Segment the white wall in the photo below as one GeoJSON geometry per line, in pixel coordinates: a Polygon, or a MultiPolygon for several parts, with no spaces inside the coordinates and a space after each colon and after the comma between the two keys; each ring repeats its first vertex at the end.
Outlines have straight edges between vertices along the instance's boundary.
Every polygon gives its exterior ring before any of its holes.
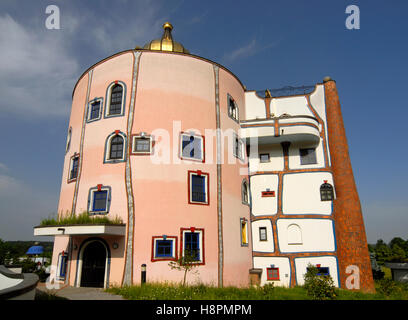
{"type": "Polygon", "coordinates": [[[304,173],[292,173],[283,175],[283,185],[282,208],[284,214],[318,214],[331,215],[332,211],[332,201],[321,201],[320,196],[320,187],[326,179],[334,188],[332,174],[328,172],[306,172],[304,173]]]}
{"type": "Polygon", "coordinates": [[[335,252],[335,241],[333,221],[328,219],[277,219],[277,225],[278,243],[280,252],[285,253],[310,252],[335,252]],[[288,237],[288,227],[292,225],[296,225],[300,228],[301,234],[301,242],[297,241],[297,244],[290,244],[288,237]]]}
{"type": "Polygon", "coordinates": [[[277,286],[281,286],[290,287],[290,280],[291,274],[289,258],[283,257],[254,257],[254,268],[261,268],[262,270],[261,281],[261,285],[264,285],[268,283],[273,283],[277,286]],[[267,280],[267,273],[266,268],[269,268],[272,264],[279,269],[280,281],[273,281],[267,280]]]}
{"type": "Polygon", "coordinates": [[[292,116],[299,115],[306,115],[313,116],[307,105],[307,101],[305,96],[292,96],[294,97],[276,98],[272,99],[270,109],[274,116],[278,117],[286,113],[287,114],[292,116]]]}
{"type": "MultiPolygon", "coordinates": [[[[264,100],[260,98],[256,95],[255,91],[250,91],[245,93],[245,103],[246,109],[245,120],[261,119],[265,119],[266,117],[266,111],[265,104],[264,100]]],[[[240,119],[243,120],[245,119],[240,119]]]]}
{"type": "Polygon", "coordinates": [[[273,231],[272,224],[270,219],[264,219],[255,221],[254,220],[251,224],[252,228],[252,235],[253,251],[260,252],[274,252],[274,248],[273,231]],[[260,227],[266,227],[267,240],[265,241],[260,241],[259,230],[260,227]]]}
{"type": "Polygon", "coordinates": [[[333,280],[336,287],[340,286],[339,285],[338,280],[338,270],[337,261],[336,257],[328,256],[323,256],[319,257],[312,257],[296,258],[294,259],[295,263],[297,285],[304,285],[304,276],[306,273],[308,264],[310,263],[315,266],[319,264],[323,267],[329,267],[329,271],[330,275],[333,280]]]}
{"type": "Polygon", "coordinates": [[[252,210],[252,214],[256,216],[265,215],[273,215],[277,213],[278,182],[278,175],[274,174],[264,174],[260,175],[250,176],[251,203],[252,210]],[[271,191],[275,191],[275,197],[262,197],[262,191],[266,191],[267,187],[271,191]]]}
{"type": "Polygon", "coordinates": [[[258,145],[258,151],[255,155],[250,154],[249,161],[249,169],[250,173],[262,171],[282,171],[284,167],[284,163],[283,152],[282,148],[280,144],[272,146],[268,146],[258,145]],[[270,158],[270,162],[262,163],[260,161],[260,154],[264,154],[269,152],[270,158]]]}

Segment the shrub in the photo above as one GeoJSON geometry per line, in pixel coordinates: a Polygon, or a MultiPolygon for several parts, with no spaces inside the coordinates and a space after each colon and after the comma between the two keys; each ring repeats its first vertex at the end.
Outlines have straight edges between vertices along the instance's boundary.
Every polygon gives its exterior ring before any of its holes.
{"type": "Polygon", "coordinates": [[[315,300],[331,300],[335,299],[337,295],[333,280],[329,275],[318,275],[318,269],[310,264],[308,266],[308,270],[304,277],[305,281],[304,287],[305,287],[308,296],[315,300]]]}
{"type": "Polygon", "coordinates": [[[378,291],[382,294],[388,297],[397,291],[398,287],[396,283],[392,279],[386,278],[385,278],[378,281],[378,291]]]}

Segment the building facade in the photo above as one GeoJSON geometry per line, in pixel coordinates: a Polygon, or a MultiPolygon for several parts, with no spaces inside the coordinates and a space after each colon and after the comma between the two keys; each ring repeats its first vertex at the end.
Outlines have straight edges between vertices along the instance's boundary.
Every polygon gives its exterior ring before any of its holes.
{"type": "Polygon", "coordinates": [[[248,286],[255,277],[261,285],[270,282],[285,286],[301,285],[309,263],[316,265],[321,273],[329,273],[338,287],[346,287],[348,266],[358,266],[361,289],[372,290],[373,285],[363,220],[350,162],[335,82],[329,78],[311,88],[285,93],[268,90],[264,92],[248,91],[237,77],[226,68],[214,62],[192,54],[172,38],[172,25],[166,22],[162,38],[150,42],[143,47],[118,53],[95,64],[80,77],[74,89],[58,211],[61,216],[86,214],[96,218],[102,216],[121,221],[113,224],[66,225],[35,227],[34,235],[55,235],[53,258],[54,279],[71,285],[104,287],[140,283],[144,274],[148,282],[180,282],[184,274],[169,267],[169,262],[187,258],[197,265],[197,273],[188,281],[218,286],[248,286]]]}

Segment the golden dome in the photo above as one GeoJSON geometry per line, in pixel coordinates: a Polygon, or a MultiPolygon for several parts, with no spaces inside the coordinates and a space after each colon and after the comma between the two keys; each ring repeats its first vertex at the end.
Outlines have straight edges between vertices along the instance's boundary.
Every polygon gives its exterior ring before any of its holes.
{"type": "Polygon", "coordinates": [[[153,40],[144,46],[144,49],[163,51],[179,52],[184,53],[189,53],[189,51],[181,44],[180,43],[173,40],[171,32],[173,28],[173,26],[168,22],[167,22],[163,24],[163,26],[164,32],[162,38],[153,40]]]}

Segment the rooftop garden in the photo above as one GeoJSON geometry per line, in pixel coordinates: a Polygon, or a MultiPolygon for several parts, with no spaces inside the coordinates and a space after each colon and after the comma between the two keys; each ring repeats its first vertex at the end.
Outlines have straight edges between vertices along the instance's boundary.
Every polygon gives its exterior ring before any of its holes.
{"type": "Polygon", "coordinates": [[[124,224],[123,220],[120,217],[116,216],[113,219],[107,216],[89,215],[89,212],[86,211],[76,215],[72,215],[69,213],[59,215],[56,217],[49,217],[42,220],[39,226],[42,227],[49,226],[72,225],[82,225],[93,224],[116,225],[120,225],[124,224]]]}

